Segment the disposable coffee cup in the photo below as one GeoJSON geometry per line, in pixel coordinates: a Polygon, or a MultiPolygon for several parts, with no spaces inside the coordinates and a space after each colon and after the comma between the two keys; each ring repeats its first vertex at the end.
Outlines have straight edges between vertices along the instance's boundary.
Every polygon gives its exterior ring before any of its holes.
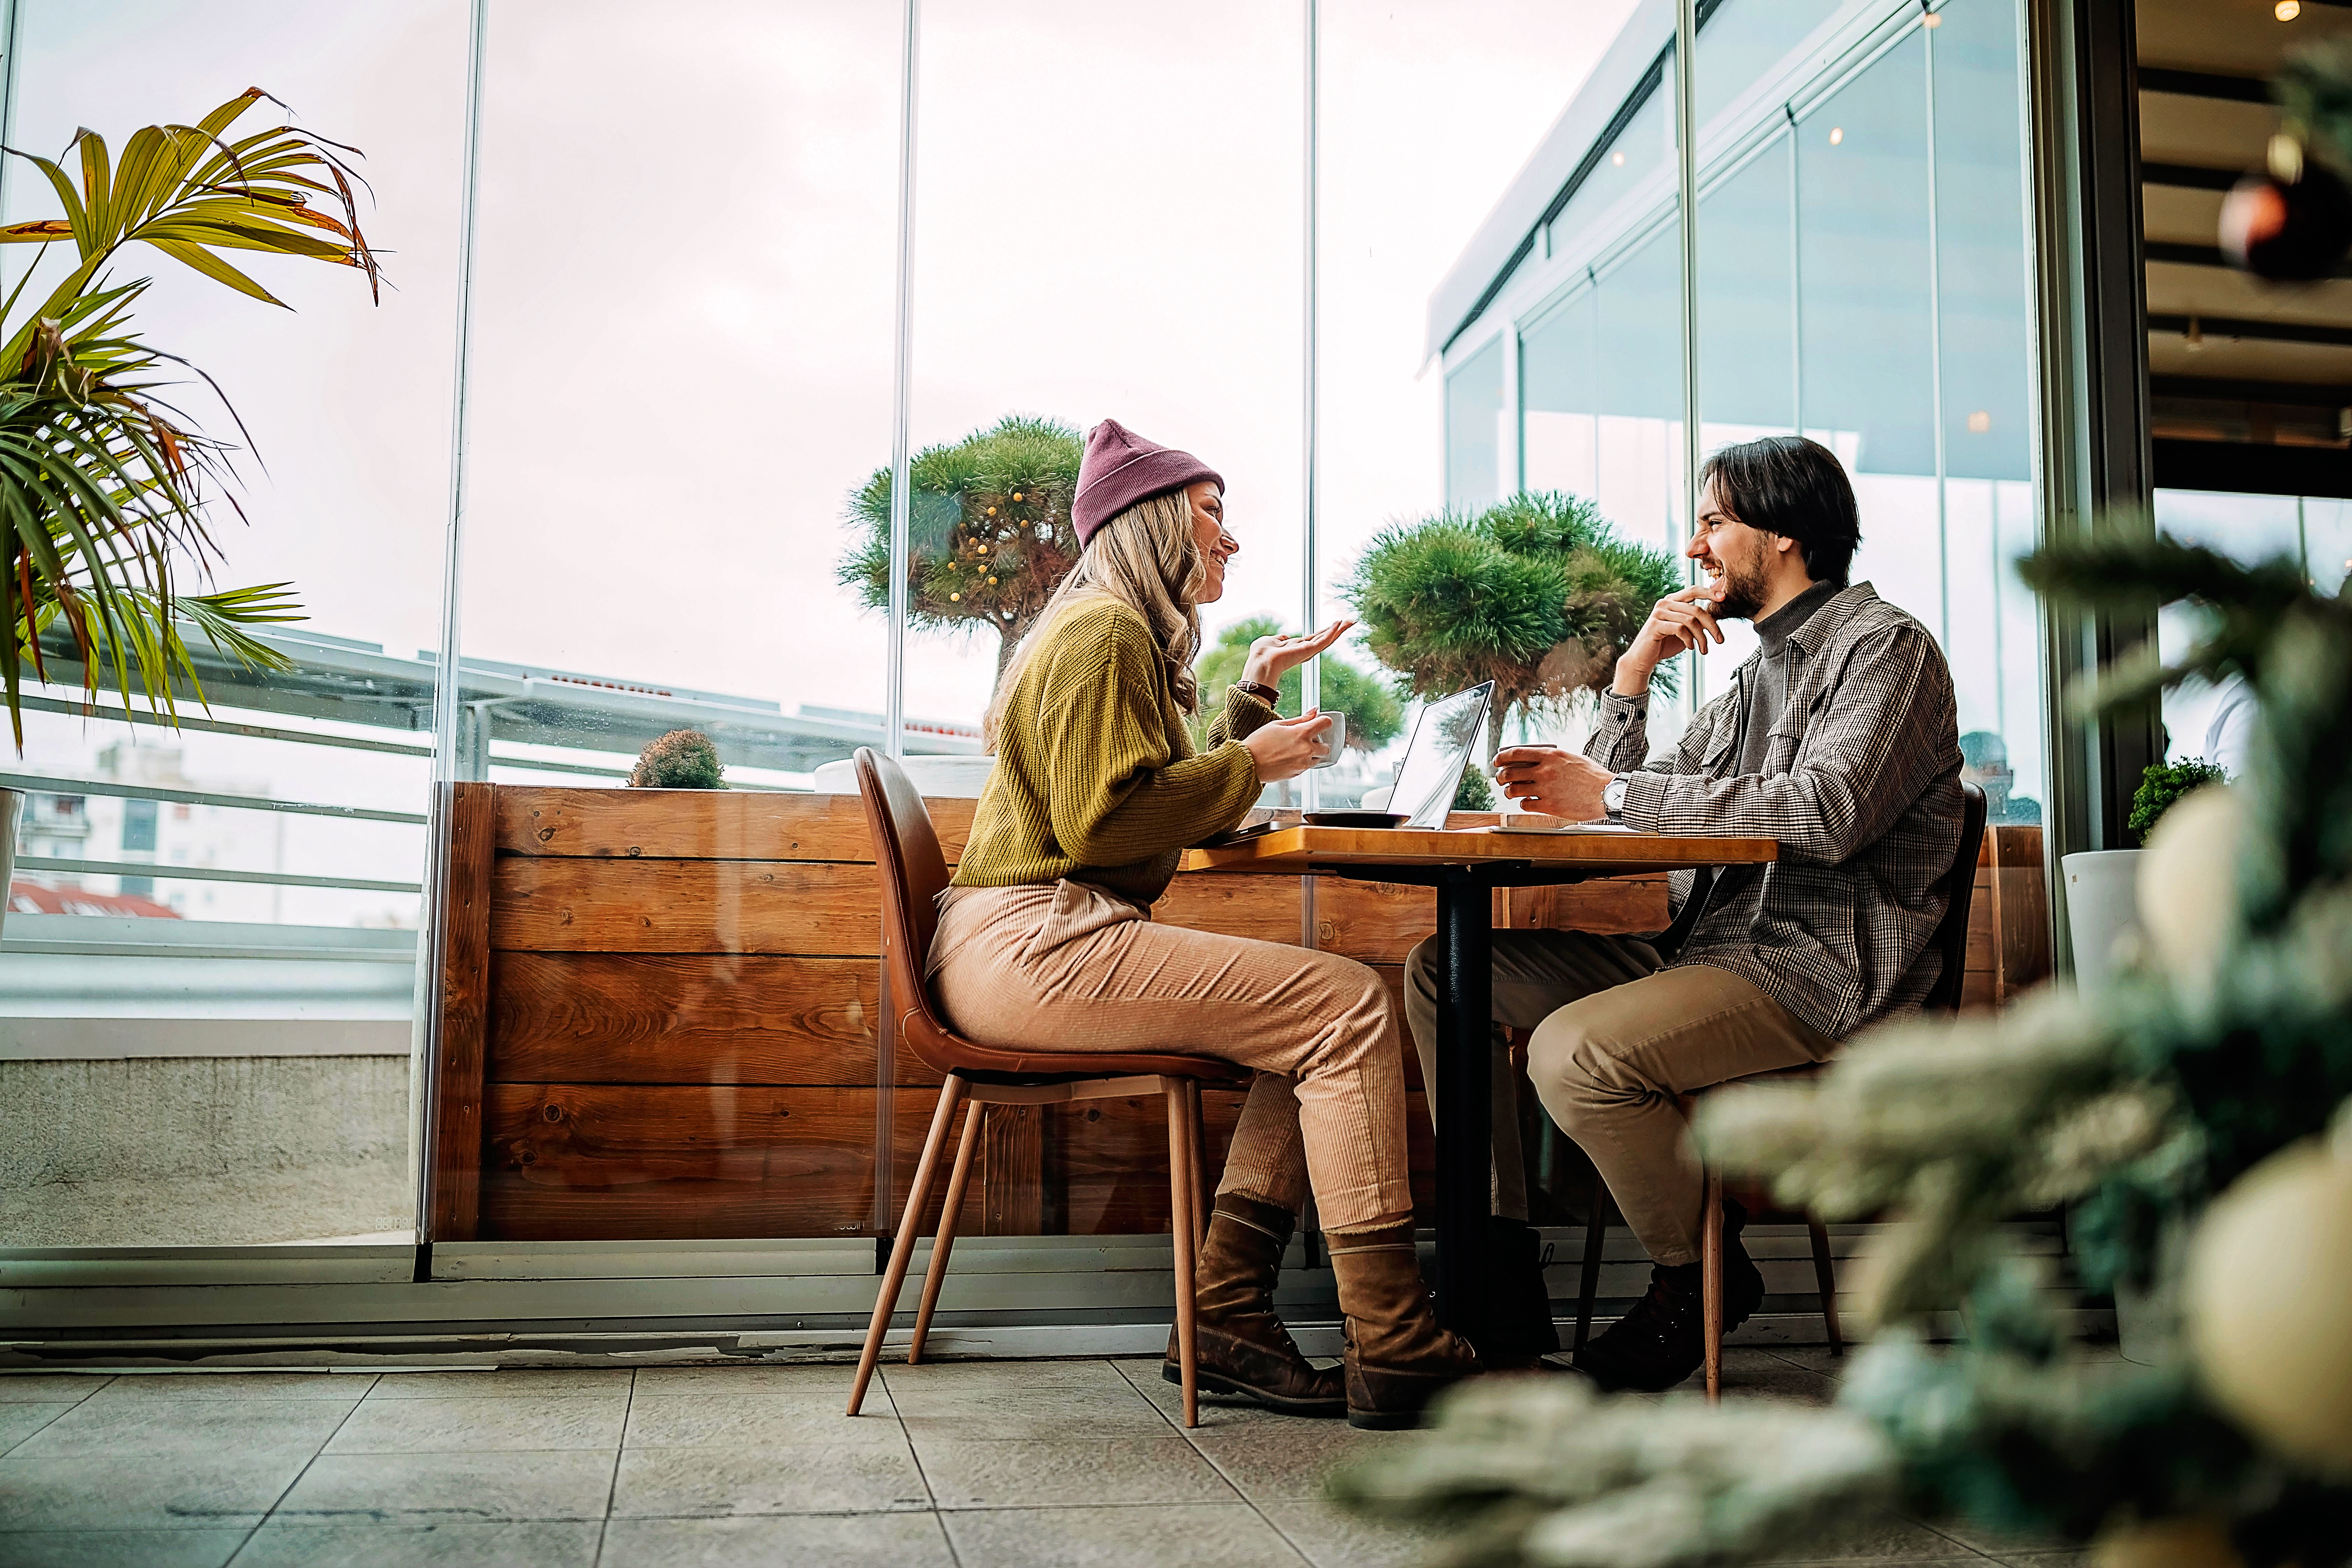
{"type": "Polygon", "coordinates": [[[1329,748],[1323,760],[1314,764],[1315,768],[1328,767],[1336,763],[1345,744],[1346,733],[1346,718],[1343,712],[1326,710],[1320,716],[1328,721],[1329,728],[1321,735],[1329,748]]]}

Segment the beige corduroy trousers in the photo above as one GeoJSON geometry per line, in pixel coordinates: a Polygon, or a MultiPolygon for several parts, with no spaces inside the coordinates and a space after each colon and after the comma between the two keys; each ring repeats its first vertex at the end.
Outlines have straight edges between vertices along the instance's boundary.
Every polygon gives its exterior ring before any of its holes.
{"type": "Polygon", "coordinates": [[[1156,924],[1141,908],[1090,884],[1065,879],[1054,885],[948,889],[929,962],[933,996],[952,1028],[989,1047],[1076,1052],[1160,1052],[1211,1057],[1256,1070],[1217,1187],[1297,1211],[1312,1187],[1323,1229],[1336,1235],[1411,1219],[1402,1045],[1381,983],[1366,965],[1313,950],[1156,924]]]}

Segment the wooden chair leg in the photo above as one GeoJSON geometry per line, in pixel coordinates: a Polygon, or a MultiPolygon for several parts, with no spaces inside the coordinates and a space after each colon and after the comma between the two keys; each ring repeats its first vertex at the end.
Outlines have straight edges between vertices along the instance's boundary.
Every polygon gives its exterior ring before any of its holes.
{"type": "Polygon", "coordinates": [[[883,1342],[910,1260],[922,1212],[955,1111],[966,1095],[967,1086],[962,1079],[950,1075],[943,1084],[934,1119],[917,1168],[908,1203],[881,1285],[847,1407],[847,1415],[857,1415],[879,1357],[883,1342]]]}
{"type": "Polygon", "coordinates": [[[971,1100],[967,1110],[965,1127],[950,1177],[907,1356],[908,1365],[918,1364],[946,1276],[949,1260],[965,1199],[986,1109],[982,1102],[971,1100]]]}
{"type": "Polygon", "coordinates": [[[1817,1284],[1829,1348],[1832,1356],[1842,1356],[1844,1349],[1837,1307],[1835,1273],[1825,1226],[1819,1218],[1808,1213],[1807,1219],[1817,1284]]]}
{"type": "Polygon", "coordinates": [[[1201,1085],[1197,1079],[1185,1079],[1189,1111],[1190,1132],[1193,1157],[1190,1167],[1192,1178],[1192,1205],[1197,1245],[1204,1245],[1213,1205],[1213,1186],[1206,1165],[1205,1144],[1205,1122],[1201,1085]]]}
{"type": "Polygon", "coordinates": [[[1722,1177],[1718,1172],[1709,1169],[1706,1178],[1702,1246],[1703,1324],[1706,1398],[1712,1403],[1720,1399],[1724,1331],[1724,1225],[1722,1177]]]}
{"type": "Polygon", "coordinates": [[[1604,1183],[1596,1171],[1592,1185],[1589,1217],[1580,1271],[1579,1310],[1571,1351],[1580,1353],[1589,1341],[1605,1241],[1608,1194],[1604,1183]]]}
{"type": "Polygon", "coordinates": [[[1198,1426],[1195,1301],[1195,1236],[1191,1173],[1194,1164],[1192,1125],[1181,1079],[1162,1079],[1169,1131],[1172,1240],[1174,1251],[1173,1287],[1176,1330],[1181,1381],[1183,1426],[1189,1429],[1198,1426]]]}

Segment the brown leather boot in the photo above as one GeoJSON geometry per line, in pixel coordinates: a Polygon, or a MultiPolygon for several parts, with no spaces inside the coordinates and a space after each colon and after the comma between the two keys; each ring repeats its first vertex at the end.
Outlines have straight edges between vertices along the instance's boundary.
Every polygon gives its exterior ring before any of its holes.
{"type": "MultiPolygon", "coordinates": [[[[1348,1407],[1341,1369],[1315,1369],[1299,1352],[1274,1310],[1273,1292],[1295,1218],[1289,1211],[1240,1194],[1227,1193],[1215,1198],[1207,1237],[1195,1264],[1197,1386],[1201,1391],[1239,1395],[1276,1412],[1305,1416],[1338,1416],[1348,1407]]],[[[1172,1328],[1162,1376],[1171,1384],[1182,1381],[1176,1340],[1172,1328]]]]}
{"type": "Polygon", "coordinates": [[[1425,1407],[1441,1390],[1483,1370],[1471,1344],[1438,1325],[1420,1268],[1410,1223],[1330,1238],[1328,1250],[1336,1276],[1340,1307],[1346,1317],[1346,1398],[1349,1425],[1358,1428],[1388,1429],[1418,1426],[1425,1407]]]}

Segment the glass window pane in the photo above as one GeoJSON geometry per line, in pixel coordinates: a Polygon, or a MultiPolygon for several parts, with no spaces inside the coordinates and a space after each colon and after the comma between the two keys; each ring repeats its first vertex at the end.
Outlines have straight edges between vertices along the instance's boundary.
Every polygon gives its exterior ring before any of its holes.
{"type": "Polygon", "coordinates": [[[1672,200],[1675,174],[1672,77],[1663,72],[1624,127],[1591,170],[1551,226],[1552,253],[1578,258],[1589,256],[1621,227],[1623,204],[1633,198],[1635,207],[1643,208],[1661,199],[1672,200]],[[1606,223],[1612,213],[1619,213],[1621,223],[1606,223]]]}
{"type": "Polygon", "coordinates": [[[1937,321],[1944,441],[1946,649],[1955,674],[1964,748],[1990,792],[1996,821],[2036,821],[2045,792],[2037,605],[2013,567],[2032,544],[2032,332],[2023,157],[2019,137],[2021,79],[2014,7],[1996,0],[1952,0],[1924,36],[1933,70],[1937,321]],[[2000,776],[1994,759],[2005,759],[2009,776],[2000,776]]]}
{"type": "Polygon", "coordinates": [[[1599,332],[1598,289],[1585,286],[1524,331],[1520,352],[1522,398],[1522,463],[1529,490],[1560,490],[1585,498],[1597,495],[1599,479],[1598,389],[1595,384],[1599,332]]]}
{"type": "Polygon", "coordinates": [[[1704,449],[1794,429],[1796,389],[1794,263],[1790,142],[1780,137],[1701,199],[1699,239],[1699,383],[1704,449]]]}
{"type": "MultiPolygon", "coordinates": [[[[922,8],[912,430],[920,451],[985,442],[1008,416],[1054,422],[1068,464],[1039,497],[1031,488],[917,492],[938,510],[917,544],[938,551],[928,618],[909,634],[905,701],[908,714],[978,731],[1001,666],[1069,563],[1067,510],[1080,434],[1106,418],[1197,457],[1223,477],[1228,530],[1240,543],[1221,599],[1200,607],[1207,643],[1246,646],[1254,620],[1297,629],[1302,598],[1304,41],[1297,11],[1234,0],[1158,0],[1109,7],[1050,0],[928,0],[922,8]],[[994,563],[1017,550],[1049,574],[1013,603],[994,563]]],[[[1158,1104],[1140,1100],[1058,1109],[1040,1118],[1005,1118],[997,1166],[1041,1173],[988,1210],[991,1231],[1084,1234],[1166,1230],[1165,1134],[1158,1104]]],[[[918,1137],[935,1103],[932,1090],[902,1076],[895,1113],[918,1137]]],[[[1213,1159],[1240,1097],[1207,1095],[1213,1159]]],[[[1298,805],[1302,784],[1270,785],[1267,804],[1298,805]]]]}
{"type": "MultiPolygon", "coordinates": [[[[8,771],[47,782],[28,793],[0,958],[0,1138],[15,1153],[0,1193],[0,1246],[163,1246],[406,1238],[415,1215],[408,1139],[413,1003],[446,502],[467,9],[457,0],[389,7],[320,7],[286,0],[227,0],[196,8],[152,0],[22,0],[14,145],[58,158],[80,125],[100,132],[118,163],[136,127],[195,120],[250,84],[273,92],[234,123],[235,137],[291,122],[361,150],[360,225],[382,256],[386,285],[377,304],[356,270],[237,251],[234,262],[292,309],[258,303],[142,247],[121,254],[116,279],[153,278],[131,316],[138,333],[214,377],[236,417],[190,372],[168,367],[169,397],[206,433],[236,442],[240,481],[208,513],[220,552],[208,583],[183,560],[182,591],[288,582],[305,618],[260,631],[291,668],[255,672],[194,642],[206,700],[179,690],[184,728],[67,715],[78,680],[28,688],[25,753],[8,771]]],[[[48,184],[19,160],[8,181],[9,221],[58,215],[48,184]]],[[[13,245],[0,262],[11,285],[36,267],[27,310],[64,262],[13,245]]]]}
{"type": "Polygon", "coordinates": [[[1759,79],[1773,70],[1818,27],[1843,8],[1843,0],[1722,0],[1707,16],[1698,37],[1696,104],[1701,129],[1759,79]]]}
{"type": "Polygon", "coordinates": [[[1503,341],[1497,337],[1445,374],[1446,502],[1455,511],[1476,512],[1493,505],[1507,490],[1517,489],[1501,473],[1506,392],[1503,341]]]}
{"type": "MultiPolygon", "coordinates": [[[[502,822],[565,820],[572,833],[508,834],[497,871],[478,1238],[519,1240],[868,1235],[889,1200],[877,1032],[875,904],[863,831],[805,794],[858,745],[883,745],[885,627],[853,498],[891,454],[901,37],[899,6],[814,0],[657,6],[634,0],[499,0],[488,22],[471,379],[471,454],[462,603],[466,726],[456,772],[497,784],[502,822]],[[648,752],[646,794],[620,791],[643,749],[680,730],[709,740],[727,793],[705,804],[687,739],[648,752]]],[[[971,730],[925,736],[915,749],[978,751],[971,730]]]]}
{"type": "Polygon", "coordinates": [[[1930,273],[1925,35],[1916,31],[1808,115],[1797,127],[1803,422],[1806,431],[1831,445],[1856,473],[1916,476],[1935,474],[1933,303],[1930,273]]]}

